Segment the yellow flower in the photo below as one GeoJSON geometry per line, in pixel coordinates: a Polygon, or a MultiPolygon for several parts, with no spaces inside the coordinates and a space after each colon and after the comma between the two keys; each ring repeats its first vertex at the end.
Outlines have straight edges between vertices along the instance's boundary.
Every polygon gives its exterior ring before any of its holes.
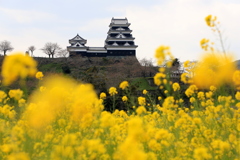
{"type": "Polygon", "coordinates": [[[168,80],[167,82],[167,79],[163,79],[163,84],[167,84],[168,80]]]}
{"type": "Polygon", "coordinates": [[[207,51],[209,47],[209,39],[207,39],[203,38],[200,42],[200,45],[203,50],[207,51]]]}
{"type": "Polygon", "coordinates": [[[167,139],[170,135],[168,131],[169,130],[163,129],[159,129],[155,134],[155,138],[156,140],[167,139]]]}
{"type": "Polygon", "coordinates": [[[213,94],[213,92],[211,91],[207,92],[205,94],[207,98],[212,98],[213,94]]]}
{"type": "Polygon", "coordinates": [[[126,87],[130,86],[129,85],[128,81],[124,81],[120,83],[119,88],[121,88],[123,91],[126,87]]]}
{"type": "Polygon", "coordinates": [[[197,160],[211,159],[213,157],[208,153],[207,148],[203,147],[199,147],[201,148],[197,148],[194,150],[194,154],[193,157],[197,160]]]}
{"type": "Polygon", "coordinates": [[[102,92],[100,95],[100,99],[105,99],[106,97],[106,93],[102,92]]]}
{"type": "Polygon", "coordinates": [[[199,100],[205,100],[205,97],[204,92],[200,91],[200,93],[199,91],[197,96],[199,100]]]}
{"type": "Polygon", "coordinates": [[[231,83],[232,81],[232,77],[236,67],[232,62],[232,57],[228,56],[223,56],[219,54],[215,54],[209,53],[208,54],[204,54],[202,58],[196,67],[194,71],[195,75],[193,78],[193,82],[200,88],[207,89],[212,85],[217,86],[219,86],[226,83],[231,83]]]}
{"type": "Polygon", "coordinates": [[[184,68],[188,68],[190,63],[190,61],[188,60],[184,62],[183,65],[184,68]]]}
{"type": "Polygon", "coordinates": [[[206,20],[207,25],[211,27],[211,21],[212,15],[207,15],[209,16],[205,17],[205,22],[206,20]]]}
{"type": "Polygon", "coordinates": [[[139,105],[143,106],[146,105],[146,99],[143,97],[138,97],[138,101],[139,105]]]}
{"type": "Polygon", "coordinates": [[[235,85],[236,85],[238,90],[240,89],[240,70],[236,70],[233,75],[233,78],[232,78],[235,85]]]}
{"type": "Polygon", "coordinates": [[[161,83],[161,79],[165,78],[166,76],[166,74],[161,73],[157,73],[154,77],[154,83],[159,86],[160,84],[161,86],[162,81],[161,83]]]}
{"type": "Polygon", "coordinates": [[[164,73],[165,72],[165,68],[161,67],[159,68],[159,72],[164,73]]]}
{"type": "Polygon", "coordinates": [[[211,90],[209,91],[215,92],[217,88],[215,86],[211,85],[209,89],[211,90]]]}
{"type": "Polygon", "coordinates": [[[0,146],[2,152],[7,153],[8,153],[13,150],[14,146],[13,148],[13,145],[9,144],[4,144],[0,146]]]}
{"type": "Polygon", "coordinates": [[[188,100],[192,103],[193,103],[197,100],[193,97],[192,97],[188,100]]]}
{"type": "Polygon", "coordinates": [[[26,101],[27,100],[20,98],[22,99],[18,100],[19,107],[23,107],[25,105],[26,101]]]}
{"type": "Polygon", "coordinates": [[[16,153],[12,153],[9,155],[7,157],[8,160],[30,160],[30,158],[28,154],[29,153],[22,152],[18,152],[16,153]]]}
{"type": "Polygon", "coordinates": [[[35,76],[37,79],[42,80],[44,75],[43,74],[42,72],[38,71],[35,76]]]}
{"type": "Polygon", "coordinates": [[[19,89],[15,89],[17,90],[10,90],[9,93],[8,93],[10,98],[14,98],[16,100],[20,100],[23,94],[23,91],[19,89]]]}
{"type": "Polygon", "coordinates": [[[214,27],[215,26],[215,22],[217,19],[217,17],[216,16],[212,17],[212,15],[207,15],[209,16],[205,17],[205,20],[208,26],[210,27],[214,27]]]}
{"type": "Polygon", "coordinates": [[[174,91],[180,90],[180,85],[176,82],[174,83],[173,83],[172,87],[174,91]]]}
{"type": "Polygon", "coordinates": [[[66,124],[66,120],[64,119],[60,119],[58,120],[58,124],[60,127],[64,127],[66,124]]]}
{"type": "Polygon", "coordinates": [[[137,115],[140,115],[147,112],[145,107],[144,106],[140,106],[136,109],[137,115]]]}
{"type": "Polygon", "coordinates": [[[99,115],[103,108],[102,104],[94,90],[92,85],[88,84],[79,84],[72,80],[65,77],[55,76],[50,77],[46,77],[43,84],[47,89],[43,92],[36,90],[31,96],[31,98],[29,98],[27,108],[24,114],[24,119],[28,125],[30,127],[34,129],[41,130],[55,121],[60,115],[64,115],[69,114],[69,121],[73,121],[78,123],[82,128],[90,126],[95,119],[97,115],[99,115]]]}
{"type": "Polygon", "coordinates": [[[167,94],[168,92],[168,90],[164,90],[164,93],[167,94]]]}
{"type": "Polygon", "coordinates": [[[191,77],[190,77],[189,73],[182,73],[181,76],[181,81],[186,84],[188,83],[192,83],[191,77]]]}
{"type": "Polygon", "coordinates": [[[101,127],[110,127],[114,125],[115,119],[114,117],[111,113],[104,111],[101,113],[100,123],[101,121],[101,127]]]}
{"type": "Polygon", "coordinates": [[[4,101],[2,100],[5,99],[7,96],[7,94],[3,91],[0,90],[0,102],[4,101]]]}
{"type": "Polygon", "coordinates": [[[236,135],[232,134],[230,134],[228,140],[229,138],[229,140],[231,143],[237,140],[235,139],[237,138],[236,135]]]}
{"type": "Polygon", "coordinates": [[[183,103],[185,101],[183,99],[179,99],[179,103],[183,103]]]}
{"type": "Polygon", "coordinates": [[[235,94],[235,98],[238,100],[240,100],[240,92],[238,92],[235,94]]]}
{"type": "Polygon", "coordinates": [[[155,56],[157,60],[157,64],[159,65],[163,65],[164,61],[167,60],[168,57],[170,60],[167,67],[171,67],[172,63],[172,62],[174,58],[171,53],[170,51],[170,47],[166,46],[161,46],[157,48],[155,54],[155,56]]]}
{"type": "Polygon", "coordinates": [[[117,89],[114,87],[110,87],[109,90],[109,94],[112,96],[116,94],[118,94],[117,89]]]}
{"type": "Polygon", "coordinates": [[[199,118],[193,118],[193,122],[196,124],[198,124],[202,123],[202,120],[199,118]]]}
{"type": "Polygon", "coordinates": [[[42,86],[40,86],[39,90],[41,91],[39,92],[44,92],[46,89],[46,87],[42,86]]]}
{"type": "Polygon", "coordinates": [[[161,150],[161,146],[160,143],[158,143],[155,139],[151,139],[148,143],[148,145],[151,150],[156,151],[161,150]]]}
{"type": "Polygon", "coordinates": [[[35,74],[37,70],[37,65],[36,61],[32,58],[30,56],[19,53],[14,54],[9,56],[6,56],[3,62],[2,69],[3,84],[5,85],[9,85],[19,78],[24,79],[28,76],[35,76],[35,74]]]}
{"type": "Polygon", "coordinates": [[[123,102],[126,102],[128,100],[127,96],[123,96],[122,99],[123,102]]]}
{"type": "Polygon", "coordinates": [[[197,85],[190,85],[189,87],[185,92],[185,94],[189,97],[193,95],[198,89],[196,86],[197,85]]]}
{"type": "Polygon", "coordinates": [[[149,92],[147,90],[143,90],[143,94],[145,95],[149,92]]]}

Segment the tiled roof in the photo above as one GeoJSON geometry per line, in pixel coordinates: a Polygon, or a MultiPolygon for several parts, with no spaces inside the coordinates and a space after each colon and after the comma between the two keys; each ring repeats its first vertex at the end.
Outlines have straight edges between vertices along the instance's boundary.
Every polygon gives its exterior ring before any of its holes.
{"type": "Polygon", "coordinates": [[[86,40],[84,39],[80,36],[78,34],[73,38],[70,40],[79,40],[77,41],[81,40],[85,40],[84,41],[86,40]]]}
{"type": "Polygon", "coordinates": [[[111,23],[116,24],[128,24],[128,20],[126,18],[124,19],[114,19],[114,17],[111,21],[111,23]]]}
{"type": "Polygon", "coordinates": [[[99,50],[104,51],[107,49],[103,47],[89,47],[88,50],[93,50],[91,51],[95,50],[93,51],[97,50],[95,51],[101,51],[99,50]]]}

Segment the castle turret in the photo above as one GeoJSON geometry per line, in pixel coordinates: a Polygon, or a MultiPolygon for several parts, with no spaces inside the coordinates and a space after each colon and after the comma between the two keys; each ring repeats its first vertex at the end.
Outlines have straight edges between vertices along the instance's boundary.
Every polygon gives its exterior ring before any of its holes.
{"type": "Polygon", "coordinates": [[[127,55],[131,56],[135,56],[136,52],[135,51],[137,47],[134,42],[134,36],[133,38],[131,32],[133,31],[129,29],[130,23],[129,24],[127,18],[123,19],[120,19],[112,18],[111,22],[109,26],[110,27],[108,33],[108,35],[105,41],[105,48],[107,49],[109,57],[110,56],[123,56],[127,55]]]}
{"type": "Polygon", "coordinates": [[[69,40],[70,46],[67,47],[67,49],[70,54],[70,56],[75,56],[73,55],[81,54],[86,55],[87,50],[88,46],[87,48],[85,45],[87,41],[77,34],[75,37],[69,40]]]}

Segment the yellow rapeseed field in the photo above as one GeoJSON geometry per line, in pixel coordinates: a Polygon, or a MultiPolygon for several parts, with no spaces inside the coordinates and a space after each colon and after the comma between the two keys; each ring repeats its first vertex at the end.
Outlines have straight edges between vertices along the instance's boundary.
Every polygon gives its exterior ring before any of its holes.
{"type": "MultiPolygon", "coordinates": [[[[157,100],[153,100],[149,92],[144,90],[142,96],[136,97],[130,96],[129,81],[124,81],[117,87],[111,87],[107,93],[96,94],[92,85],[78,83],[72,79],[60,76],[54,76],[44,77],[43,72],[37,72],[36,63],[31,57],[18,53],[6,57],[3,63],[2,70],[3,81],[1,85],[9,85],[13,82],[19,80],[21,84],[27,76],[35,76],[42,84],[28,97],[24,97],[24,91],[17,89],[8,91],[0,90],[0,159],[15,160],[70,160],[74,159],[93,160],[161,160],[209,160],[240,160],[240,93],[239,89],[240,85],[240,71],[235,69],[230,57],[225,54],[221,56],[216,51],[210,53],[206,53],[197,65],[186,61],[184,65],[186,73],[180,78],[190,86],[181,94],[182,86],[178,83],[172,83],[164,68],[160,68],[154,79],[155,84],[164,91],[165,97],[159,96],[157,100]],[[114,102],[120,91],[124,93],[122,101],[128,107],[127,111],[114,109],[117,104],[113,103],[112,112],[104,111],[104,103],[109,96],[114,102]],[[129,103],[134,98],[138,100],[136,104],[129,103]]],[[[163,63],[166,57],[173,59],[169,46],[161,46],[156,51],[156,57],[159,64],[163,63]]],[[[211,17],[206,17],[207,25],[214,27],[211,17]]],[[[172,66],[169,61],[167,67],[172,66]]]]}

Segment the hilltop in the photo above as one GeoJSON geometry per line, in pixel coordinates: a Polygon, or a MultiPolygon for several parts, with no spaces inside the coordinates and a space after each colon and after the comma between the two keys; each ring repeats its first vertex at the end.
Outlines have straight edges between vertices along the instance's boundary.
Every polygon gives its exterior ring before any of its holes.
{"type": "MultiPolygon", "coordinates": [[[[45,75],[58,73],[59,74],[64,74],[74,78],[78,81],[93,84],[97,91],[106,91],[109,87],[114,86],[116,87],[121,81],[128,80],[136,80],[136,78],[141,79],[140,81],[148,81],[140,78],[141,77],[153,77],[157,71],[157,67],[151,67],[141,66],[139,62],[135,56],[125,56],[123,57],[78,57],[70,58],[72,57],[64,58],[41,58],[37,57],[33,58],[38,62],[38,67],[39,71],[42,71],[45,75]]],[[[149,85],[145,87],[150,87],[149,85]]]]}

